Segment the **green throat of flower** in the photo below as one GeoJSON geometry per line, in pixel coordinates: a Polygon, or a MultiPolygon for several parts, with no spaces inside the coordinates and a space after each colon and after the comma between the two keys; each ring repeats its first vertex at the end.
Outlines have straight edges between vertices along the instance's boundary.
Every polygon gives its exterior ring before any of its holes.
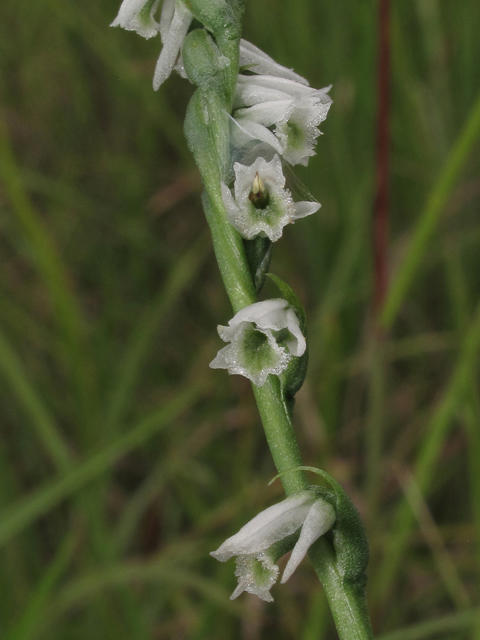
{"type": "Polygon", "coordinates": [[[249,366],[253,371],[257,371],[274,366],[278,363],[278,356],[270,344],[266,334],[251,327],[245,331],[243,338],[243,349],[244,357],[249,366]]]}
{"type": "Polygon", "coordinates": [[[305,132],[295,122],[289,121],[286,126],[286,132],[287,136],[288,144],[292,149],[301,149],[305,142],[305,132]]]}

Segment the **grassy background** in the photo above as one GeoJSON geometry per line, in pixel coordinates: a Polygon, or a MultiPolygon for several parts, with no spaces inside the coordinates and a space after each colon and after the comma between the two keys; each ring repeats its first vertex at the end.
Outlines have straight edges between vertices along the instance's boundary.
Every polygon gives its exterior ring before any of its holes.
{"type": "MultiPolygon", "coordinates": [[[[272,606],[246,594],[233,603],[227,599],[234,586],[233,563],[219,564],[207,554],[261,509],[282,497],[279,482],[266,486],[274,471],[247,381],[207,368],[220,344],[214,327],[230,317],[199,202],[200,182],[181,131],[191,85],[174,76],[155,94],[150,84],[160,42],[108,27],[118,9],[117,1],[2,0],[0,11],[0,399],[0,634],[3,640],[123,640],[332,639],[336,637],[320,586],[306,560],[285,587],[274,586],[272,606]]],[[[369,599],[376,634],[385,640],[480,638],[480,549],[480,402],[477,361],[480,338],[480,141],[480,5],[477,0],[405,0],[393,3],[391,39],[393,72],[390,264],[391,284],[383,319],[389,337],[379,342],[371,331],[372,255],[370,236],[373,204],[376,102],[376,3],[371,0],[294,0],[248,1],[244,36],[319,87],[332,83],[333,104],[315,157],[297,176],[323,204],[319,213],[289,229],[276,247],[272,269],[292,285],[308,309],[311,367],[296,406],[296,427],[306,464],[325,468],[348,488],[365,520],[371,544],[369,599]]]]}

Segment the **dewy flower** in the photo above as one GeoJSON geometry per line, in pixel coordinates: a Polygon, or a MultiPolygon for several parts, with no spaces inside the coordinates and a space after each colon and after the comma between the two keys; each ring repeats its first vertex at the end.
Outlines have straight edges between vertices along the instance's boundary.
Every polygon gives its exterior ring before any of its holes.
{"type": "Polygon", "coordinates": [[[298,566],[312,544],[332,527],[336,519],[335,510],[330,504],[310,490],[306,490],[264,510],[243,527],[238,533],[228,539],[211,555],[223,563],[235,555],[237,559],[237,569],[238,585],[230,599],[234,599],[244,591],[255,594],[267,601],[273,601],[270,589],[276,581],[279,571],[275,563],[278,555],[275,551],[275,545],[301,529],[300,534],[282,576],[281,583],[285,583],[298,566]]]}
{"type": "Polygon", "coordinates": [[[235,175],[234,196],[226,185],[222,182],[222,195],[229,221],[245,239],[252,239],[257,236],[266,236],[273,242],[279,239],[282,235],[284,226],[317,211],[321,205],[316,202],[309,202],[305,201],[294,203],[290,192],[285,187],[285,180],[279,155],[275,155],[269,163],[262,157],[258,157],[252,165],[246,166],[235,162],[234,169],[235,175]]]}
{"type": "Polygon", "coordinates": [[[249,305],[237,313],[229,322],[229,326],[218,326],[218,332],[223,341],[230,343],[220,350],[215,358],[210,364],[210,368],[226,368],[230,374],[239,374],[248,378],[257,386],[263,386],[269,374],[280,375],[287,367],[292,356],[302,356],[306,349],[306,342],[299,325],[299,321],[294,311],[285,299],[272,299],[249,305]]]}
{"type": "Polygon", "coordinates": [[[153,84],[156,91],[170,75],[180,54],[184,41],[193,18],[192,14],[182,0],[164,0],[159,23],[155,20],[154,16],[161,0],[123,0],[117,17],[110,26],[120,26],[128,30],[133,30],[144,37],[149,38],[160,32],[163,47],[156,65],[153,84]]]}
{"type": "Polygon", "coordinates": [[[273,75],[245,75],[240,74],[238,78],[234,103],[234,117],[239,128],[249,137],[269,144],[292,165],[298,164],[307,165],[309,157],[315,154],[314,146],[320,133],[318,126],[326,117],[332,101],[328,94],[330,87],[316,90],[303,83],[284,77],[277,77],[273,75]]]}

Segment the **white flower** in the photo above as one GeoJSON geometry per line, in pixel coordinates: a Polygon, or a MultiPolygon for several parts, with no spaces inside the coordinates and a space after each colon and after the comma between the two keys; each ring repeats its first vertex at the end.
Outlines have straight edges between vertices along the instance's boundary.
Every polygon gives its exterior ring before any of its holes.
{"type": "Polygon", "coordinates": [[[284,226],[317,211],[321,205],[316,202],[303,202],[294,203],[290,191],[285,188],[285,181],[279,156],[275,155],[271,161],[267,162],[263,157],[258,157],[249,167],[239,163],[234,164],[235,179],[234,188],[234,196],[226,185],[222,183],[222,195],[229,221],[245,239],[252,239],[257,236],[266,236],[273,242],[279,239],[282,235],[284,226]]]}
{"type": "Polygon", "coordinates": [[[302,356],[306,349],[306,342],[299,325],[299,321],[294,311],[285,299],[272,299],[249,305],[237,313],[229,322],[229,326],[217,326],[218,332],[223,341],[231,343],[219,351],[216,357],[210,364],[210,368],[226,368],[230,374],[239,374],[248,378],[257,386],[263,386],[269,374],[280,375],[287,367],[292,356],[302,356]],[[282,343],[278,345],[277,338],[282,343]]]}
{"type": "Polygon", "coordinates": [[[234,102],[234,117],[240,129],[246,135],[244,139],[257,139],[270,145],[292,165],[299,164],[307,165],[309,157],[315,154],[314,146],[320,133],[318,126],[326,117],[332,101],[328,95],[329,87],[317,90],[297,81],[283,77],[276,77],[272,75],[255,75],[247,76],[239,74],[234,102]]]}
{"type": "Polygon", "coordinates": [[[160,0],[123,0],[117,17],[110,26],[120,26],[128,30],[133,30],[146,38],[150,38],[160,32],[163,47],[156,65],[153,84],[156,91],[170,75],[179,57],[184,41],[193,18],[193,15],[182,0],[164,0],[159,23],[153,18],[158,7],[160,0]]]}
{"type": "Polygon", "coordinates": [[[236,574],[239,584],[231,596],[232,600],[245,591],[255,594],[267,601],[273,600],[269,590],[276,580],[279,570],[275,563],[277,558],[273,546],[301,529],[300,534],[282,576],[281,583],[285,583],[298,566],[312,544],[332,527],[336,518],[335,510],[330,504],[310,490],[306,490],[264,510],[243,527],[238,533],[228,539],[211,555],[222,563],[234,556],[238,557],[236,574]]]}

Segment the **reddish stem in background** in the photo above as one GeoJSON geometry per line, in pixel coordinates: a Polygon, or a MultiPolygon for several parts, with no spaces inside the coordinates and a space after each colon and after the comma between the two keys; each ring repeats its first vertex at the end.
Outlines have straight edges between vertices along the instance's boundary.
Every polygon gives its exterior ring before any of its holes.
{"type": "Polygon", "coordinates": [[[374,284],[374,314],[376,318],[384,302],[388,284],[388,236],[389,188],[389,128],[390,94],[390,0],[379,0],[378,31],[379,40],[377,92],[376,171],[376,186],[373,219],[374,284]]]}

